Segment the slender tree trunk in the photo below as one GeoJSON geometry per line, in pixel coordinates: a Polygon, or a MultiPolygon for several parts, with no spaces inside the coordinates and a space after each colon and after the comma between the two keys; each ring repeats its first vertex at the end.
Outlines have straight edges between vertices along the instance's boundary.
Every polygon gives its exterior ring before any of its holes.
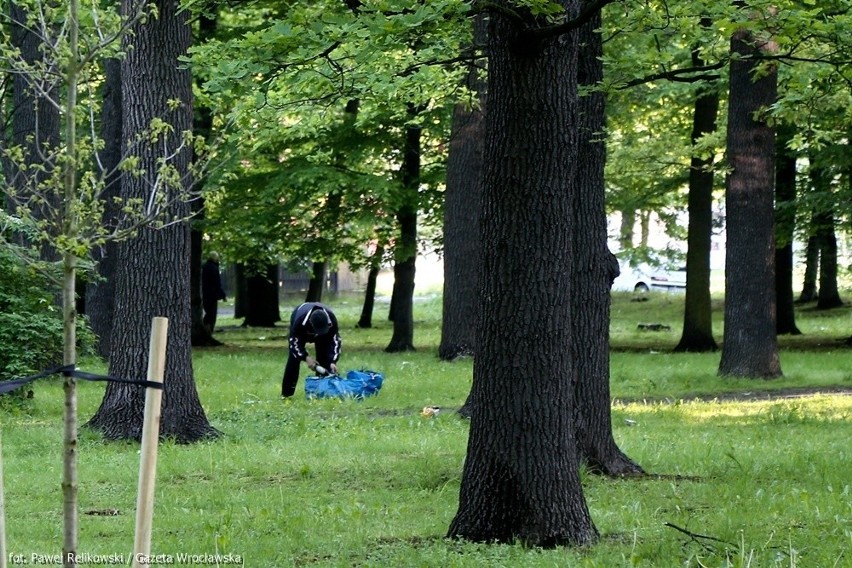
{"type": "Polygon", "coordinates": [[[777,100],[777,68],[768,68],[754,79],[758,62],[750,57],[761,52],[750,32],[740,29],[734,32],[731,43],[731,52],[745,57],[731,61],[727,152],[731,172],[728,178],[726,197],[727,235],[725,281],[726,287],[724,338],[719,375],[759,378],[773,378],[782,375],[778,354],[775,317],[774,230],[774,163],[775,145],[773,128],[758,116],[777,100]]]}
{"type": "Polygon", "coordinates": [[[321,302],[325,285],[327,270],[327,263],[324,261],[316,261],[312,263],[311,275],[305,301],[308,302],[321,302]]]}
{"type": "MultiPolygon", "coordinates": [[[[687,240],[687,276],[684,309],[684,321],[681,339],[675,348],[676,352],[698,352],[715,351],[718,347],[713,336],[712,321],[712,307],[710,289],[710,263],[712,228],[712,211],[714,176],[712,169],[713,157],[701,158],[694,149],[690,164],[688,206],[689,220],[687,240]]],[[[699,88],[694,105],[691,141],[693,149],[701,138],[716,131],[716,122],[719,104],[718,84],[712,84],[699,88]]],[[[692,54],[693,65],[697,67],[704,64],[700,57],[699,48],[694,48],[692,54]]],[[[701,27],[710,27],[710,18],[702,18],[701,27]]]]}
{"type": "Polygon", "coordinates": [[[775,279],[777,310],[776,332],[780,335],[784,334],[797,335],[801,334],[795,322],[793,283],[793,252],[796,206],[796,153],[787,147],[792,134],[792,128],[787,127],[778,130],[775,188],[776,198],[775,202],[776,246],[775,256],[776,274],[775,279]]]}
{"type": "Polygon", "coordinates": [[[650,230],[650,218],[651,214],[650,211],[642,211],[640,214],[640,246],[643,248],[647,248],[649,244],[650,230]]]}
{"type": "Polygon", "coordinates": [[[384,248],[378,247],[373,255],[371,265],[369,270],[364,300],[360,317],[356,327],[363,328],[372,328],[372,317],[376,291],[377,279],[380,271],[382,258],[384,254],[384,248]]]}
{"type": "MultiPolygon", "coordinates": [[[[476,317],[479,301],[479,229],[482,188],[482,146],[486,97],[484,77],[475,65],[471,65],[466,86],[477,95],[478,105],[469,108],[459,103],[454,109],[450,144],[448,156],[444,212],[444,279],[441,339],[438,354],[443,361],[474,355],[476,343],[476,317]]],[[[474,43],[483,45],[486,35],[486,23],[483,15],[478,15],[474,21],[474,43]]]]}
{"type": "Polygon", "coordinates": [[[815,165],[816,160],[811,159],[811,178],[818,201],[813,218],[814,231],[819,245],[819,286],[817,296],[817,309],[830,309],[844,305],[839,294],[837,280],[837,241],[835,231],[835,223],[834,208],[835,199],[832,191],[831,172],[828,168],[815,165]]]}
{"type": "Polygon", "coordinates": [[[819,238],[814,232],[814,219],[812,214],[811,221],[810,234],[807,241],[805,256],[805,269],[803,279],[803,286],[799,297],[796,303],[806,303],[815,301],[817,298],[817,276],[819,273],[820,249],[819,238]]]}
{"type": "MultiPolygon", "coordinates": [[[[112,376],[134,378],[146,376],[151,320],[157,316],[169,318],[169,337],[166,356],[166,377],[160,428],[161,436],[173,438],[179,442],[192,442],[219,434],[208,422],[194,383],[191,355],[190,272],[190,232],[188,222],[179,222],[161,229],[142,228],[136,237],[121,244],[116,282],[116,302],[109,371],[112,376]]],[[[159,143],[138,146],[139,166],[148,176],[126,176],[122,181],[122,198],[146,201],[164,152],[176,154],[171,162],[180,178],[180,185],[165,184],[161,186],[170,218],[187,219],[190,207],[181,196],[190,185],[188,173],[191,156],[189,147],[178,150],[182,134],[192,128],[192,83],[190,71],[178,60],[186,55],[190,44],[189,14],[171,2],[157,1],[158,17],[133,26],[133,49],[129,49],[121,67],[125,140],[135,140],[147,130],[154,119],[163,120],[173,128],[173,133],[161,135],[159,143]],[[182,102],[176,108],[170,102],[175,100],[182,102]]],[[[144,411],[145,389],[118,383],[109,383],[99,409],[89,422],[90,426],[101,431],[107,439],[141,439],[144,411]]],[[[125,0],[125,13],[131,13],[134,0],[125,0]]]]}
{"type": "MultiPolygon", "coordinates": [[[[417,213],[418,191],[420,179],[420,148],[421,128],[417,126],[409,126],[406,130],[405,149],[402,168],[403,176],[402,184],[406,194],[404,203],[396,214],[400,229],[400,241],[395,251],[394,282],[392,297],[393,314],[393,334],[390,342],[384,351],[389,352],[415,351],[413,339],[414,330],[413,313],[413,297],[414,293],[417,249],[417,213]]],[[[409,113],[412,117],[416,115],[415,107],[409,107],[409,113]]]]}
{"type": "MultiPolygon", "coordinates": [[[[578,155],[577,116],[577,33],[539,40],[529,31],[539,24],[533,17],[519,21],[496,9],[490,16],[488,46],[489,65],[482,222],[482,254],[480,324],[471,398],[473,409],[457,512],[447,535],[480,542],[521,542],[531,546],[587,545],[599,538],[587,507],[580,482],[578,452],[572,417],[575,383],[580,378],[574,361],[573,240],[572,182],[578,155]]],[[[577,14],[580,2],[564,2],[569,20],[577,14]]]]}
{"type": "Polygon", "coordinates": [[[247,270],[246,266],[240,262],[234,265],[235,280],[234,303],[234,317],[238,319],[246,317],[248,301],[247,270]]]}
{"type": "MultiPolygon", "coordinates": [[[[63,471],[62,487],[63,491],[63,565],[67,568],[77,567],[76,555],[78,539],[78,478],[77,463],[78,441],[78,415],[76,381],[72,376],[66,376],[63,384],[65,393],[63,471]]],[[[71,23],[68,29],[69,64],[64,71],[65,99],[64,141],[68,155],[76,157],[78,151],[77,144],[76,121],[80,54],[79,47],[78,0],[70,0],[68,14],[71,23]]],[[[74,250],[63,252],[63,275],[62,298],[63,326],[63,366],[73,366],[77,364],[76,313],[76,280],[78,260],[74,250]]],[[[63,190],[61,234],[73,243],[78,236],[79,220],[76,208],[78,202],[76,161],[70,161],[62,165],[63,190]]]]}
{"type": "MultiPolygon", "coordinates": [[[[607,248],[607,228],[604,175],[606,149],[603,134],[605,130],[605,95],[597,90],[579,98],[579,135],[577,168],[572,189],[574,230],[573,258],[574,278],[572,285],[573,339],[572,344],[577,376],[575,383],[574,419],[579,456],[591,471],[608,475],[618,475],[642,473],[642,468],[623,453],[614,440],[611,421],[609,324],[612,282],[618,272],[618,261],[607,248]]],[[[579,30],[578,81],[580,86],[595,87],[603,80],[603,47],[601,37],[597,30],[602,26],[599,13],[579,30]]]]}
{"type": "MultiPolygon", "coordinates": [[[[191,275],[191,341],[193,346],[218,346],[223,344],[212,336],[213,330],[204,325],[203,318],[203,305],[201,291],[201,273],[203,261],[203,232],[195,222],[191,226],[191,253],[190,257],[191,275]]],[[[199,16],[198,43],[206,43],[214,38],[217,28],[216,4],[212,1],[208,1],[205,8],[199,16]]],[[[211,109],[205,106],[197,105],[197,109],[194,124],[194,132],[209,142],[213,129],[213,115],[211,109]]],[[[201,195],[207,177],[196,180],[196,191],[200,196],[191,204],[194,221],[202,222],[205,216],[205,203],[201,195]]],[[[194,156],[194,161],[199,158],[194,156]]]]}
{"type": "Polygon", "coordinates": [[[636,219],[636,210],[621,209],[620,214],[619,244],[620,250],[628,250],[633,248],[634,230],[636,219]]]}

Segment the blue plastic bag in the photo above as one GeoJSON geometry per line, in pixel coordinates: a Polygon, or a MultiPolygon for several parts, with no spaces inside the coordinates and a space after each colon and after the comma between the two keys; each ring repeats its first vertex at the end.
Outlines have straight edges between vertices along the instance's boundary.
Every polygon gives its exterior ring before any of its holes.
{"type": "Polygon", "coordinates": [[[323,377],[307,377],[305,381],[305,393],[307,399],[322,398],[349,398],[362,399],[376,394],[381,388],[383,381],[383,374],[368,370],[349,370],[344,377],[337,375],[323,377]]]}

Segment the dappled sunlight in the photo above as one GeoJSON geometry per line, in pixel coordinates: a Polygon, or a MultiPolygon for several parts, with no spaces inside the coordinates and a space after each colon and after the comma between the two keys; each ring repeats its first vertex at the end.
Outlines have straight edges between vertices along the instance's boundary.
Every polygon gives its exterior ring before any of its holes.
{"type": "Polygon", "coordinates": [[[615,404],[612,409],[619,415],[624,415],[626,420],[636,421],[636,417],[647,417],[657,415],[671,416],[675,415],[687,422],[696,423],[720,422],[757,423],[848,422],[852,416],[852,397],[841,395],[813,395],[801,397],[742,402],[729,400],[658,402],[650,404],[637,403],[615,404]]]}

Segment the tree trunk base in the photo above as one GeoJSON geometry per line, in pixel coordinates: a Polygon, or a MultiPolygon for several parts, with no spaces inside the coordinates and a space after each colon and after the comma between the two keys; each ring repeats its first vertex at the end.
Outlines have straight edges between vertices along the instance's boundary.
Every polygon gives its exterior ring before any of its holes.
{"type": "Polygon", "coordinates": [[[224,343],[216,339],[211,335],[208,334],[201,337],[193,337],[191,343],[191,347],[213,347],[224,346],[224,343]]]}
{"type": "Polygon", "coordinates": [[[440,360],[447,361],[455,361],[464,358],[474,356],[474,351],[471,346],[464,344],[456,344],[458,345],[444,346],[439,347],[439,351],[438,355],[440,360]]]}
{"type": "Polygon", "coordinates": [[[417,350],[411,343],[405,342],[392,342],[385,348],[385,352],[389,353],[412,352],[417,350]]]}
{"type": "Polygon", "coordinates": [[[589,472],[593,474],[611,477],[641,476],[646,474],[644,469],[621,452],[620,451],[615,455],[609,456],[604,459],[594,459],[584,458],[584,462],[589,472]]]}
{"type": "Polygon", "coordinates": [[[714,339],[711,337],[709,338],[698,338],[682,339],[674,349],[674,352],[682,353],[686,352],[693,353],[699,353],[714,352],[718,350],[718,346],[714,339]]]}

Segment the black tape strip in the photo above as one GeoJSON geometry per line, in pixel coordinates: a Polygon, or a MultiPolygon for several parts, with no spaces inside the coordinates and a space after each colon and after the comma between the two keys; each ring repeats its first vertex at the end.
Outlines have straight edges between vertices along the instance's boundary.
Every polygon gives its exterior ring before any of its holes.
{"type": "Polygon", "coordinates": [[[163,389],[163,384],[155,381],[125,379],[108,376],[100,375],[79,371],[72,365],[62,366],[47,370],[32,376],[14,379],[6,381],[0,381],[0,395],[10,392],[36,380],[57,374],[60,374],[89,381],[103,381],[120,383],[141,386],[152,388],[163,389]]]}

